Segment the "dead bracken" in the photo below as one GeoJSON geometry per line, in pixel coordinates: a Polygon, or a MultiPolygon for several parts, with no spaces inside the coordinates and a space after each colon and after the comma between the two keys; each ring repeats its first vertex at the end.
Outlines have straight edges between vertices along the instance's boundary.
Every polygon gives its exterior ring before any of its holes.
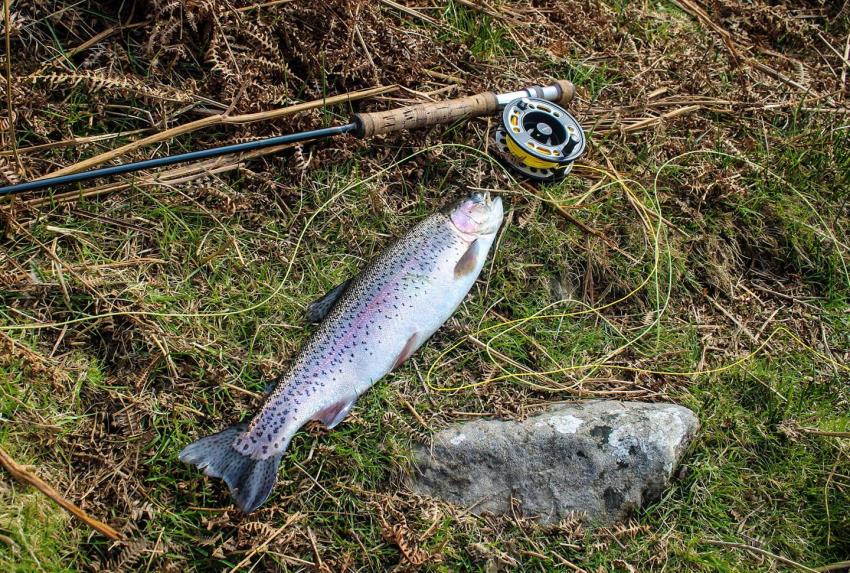
{"type": "Polygon", "coordinates": [[[95,570],[228,570],[244,560],[258,570],[374,570],[423,568],[662,570],[770,568],[778,556],[814,568],[847,559],[850,524],[849,390],[847,304],[850,73],[848,3],[820,1],[673,0],[657,3],[581,0],[577,2],[154,0],[133,3],[14,0],[0,48],[0,184],[5,185],[39,177],[125,145],[131,148],[105,165],[330,125],[352,114],[567,78],[579,88],[569,109],[589,132],[589,151],[563,184],[531,188],[514,185],[501,168],[462,146],[484,151],[495,121],[484,119],[365,142],[348,137],[237,161],[229,158],[129,180],[108,180],[0,203],[0,446],[81,509],[119,531],[126,540],[115,545],[69,517],[36,491],[0,476],[0,564],[95,570]],[[227,506],[227,489],[182,466],[175,456],[189,438],[237,422],[255,408],[268,378],[286,366],[310,330],[299,321],[305,305],[340,281],[415,220],[470,188],[499,192],[510,206],[496,259],[483,269],[481,285],[442,332],[331,435],[299,434],[270,503],[246,519],[227,506]],[[544,528],[515,515],[479,517],[404,489],[410,446],[457,422],[489,416],[521,420],[555,401],[579,397],[682,402],[697,411],[705,430],[671,494],[627,528],[592,531],[572,519],[544,528]],[[377,86],[388,88],[351,104],[252,121],[230,120],[377,86]],[[556,302],[549,313],[597,312],[523,322],[507,333],[496,324],[522,319],[556,302]],[[134,143],[195,121],[201,125],[146,146],[134,143]],[[706,372],[751,355],[746,361],[724,372],[675,377],[657,372],[706,372]],[[707,543],[704,531],[740,548],[707,543]],[[346,185],[348,194],[320,208],[346,185]],[[648,328],[640,343],[624,343],[648,328]]]}

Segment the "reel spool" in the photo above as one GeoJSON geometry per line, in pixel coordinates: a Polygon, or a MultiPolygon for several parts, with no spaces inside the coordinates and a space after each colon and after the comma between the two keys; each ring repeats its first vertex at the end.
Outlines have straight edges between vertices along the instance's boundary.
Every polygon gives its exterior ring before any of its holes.
{"type": "Polygon", "coordinates": [[[495,132],[495,146],[497,157],[508,167],[533,180],[544,182],[561,180],[571,170],[573,162],[584,152],[586,145],[584,132],[575,118],[561,107],[547,100],[528,97],[523,97],[512,101],[505,106],[502,116],[502,122],[495,132]]]}

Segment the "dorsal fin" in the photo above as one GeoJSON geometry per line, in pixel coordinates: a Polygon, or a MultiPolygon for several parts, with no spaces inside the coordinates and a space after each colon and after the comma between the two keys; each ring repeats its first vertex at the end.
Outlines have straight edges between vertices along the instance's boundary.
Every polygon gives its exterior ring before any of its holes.
{"type": "Polygon", "coordinates": [[[306,312],[306,320],[310,323],[317,323],[322,321],[327,315],[336,302],[347,289],[352,279],[348,279],[335,287],[323,296],[308,305],[306,312]]]}

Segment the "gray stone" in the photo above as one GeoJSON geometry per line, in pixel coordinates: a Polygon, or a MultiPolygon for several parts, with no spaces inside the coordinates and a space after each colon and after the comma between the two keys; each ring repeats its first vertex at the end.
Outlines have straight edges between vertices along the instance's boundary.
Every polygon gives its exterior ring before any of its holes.
{"type": "Polygon", "coordinates": [[[421,446],[414,451],[414,472],[411,485],[414,491],[469,508],[476,513],[504,514],[511,511],[511,498],[517,499],[523,515],[536,518],[545,523],[555,522],[574,513],[584,513],[592,520],[607,523],[624,520],[635,509],[660,497],[680,458],[698,429],[698,419],[690,409],[671,404],[605,401],[588,401],[583,403],[554,405],[544,412],[522,421],[478,420],[450,427],[435,435],[431,447],[421,446]]]}

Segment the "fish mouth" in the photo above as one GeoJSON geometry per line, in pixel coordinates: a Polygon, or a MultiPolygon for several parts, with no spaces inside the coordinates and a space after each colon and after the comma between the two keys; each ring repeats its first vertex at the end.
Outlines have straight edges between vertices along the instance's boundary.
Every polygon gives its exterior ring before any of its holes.
{"type": "Polygon", "coordinates": [[[500,225],[503,215],[501,198],[497,196],[492,196],[489,191],[476,191],[471,193],[464,199],[454,205],[447,213],[455,226],[463,233],[469,236],[485,235],[490,233],[500,225]]]}
{"type": "Polygon", "coordinates": [[[478,203],[482,203],[486,206],[491,205],[492,201],[491,195],[489,191],[482,192],[476,192],[471,195],[470,198],[473,202],[478,203]]]}

